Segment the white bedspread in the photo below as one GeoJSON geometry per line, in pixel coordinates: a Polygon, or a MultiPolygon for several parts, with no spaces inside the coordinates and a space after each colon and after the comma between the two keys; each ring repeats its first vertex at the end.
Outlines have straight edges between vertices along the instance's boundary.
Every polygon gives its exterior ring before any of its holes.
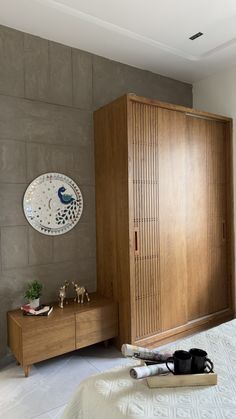
{"type": "Polygon", "coordinates": [[[193,336],[175,344],[168,345],[171,350],[197,347],[205,349],[215,365],[215,370],[218,374],[218,385],[210,387],[172,388],[166,389],[149,389],[145,380],[134,380],[130,378],[129,373],[130,368],[126,366],[114,369],[89,378],[81,383],[73,398],[64,412],[63,419],[121,419],[125,418],[140,419],[214,419],[236,419],[236,319],[193,336]]]}

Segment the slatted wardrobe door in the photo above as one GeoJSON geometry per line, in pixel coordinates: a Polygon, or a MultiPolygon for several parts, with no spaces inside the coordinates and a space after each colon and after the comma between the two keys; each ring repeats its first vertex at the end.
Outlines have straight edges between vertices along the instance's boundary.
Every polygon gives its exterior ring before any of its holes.
{"type": "Polygon", "coordinates": [[[135,339],[140,339],[154,334],[159,331],[160,327],[159,306],[159,246],[158,231],[159,227],[158,216],[158,163],[157,108],[147,105],[133,102],[131,110],[132,114],[133,167],[133,193],[134,217],[133,222],[135,247],[134,248],[134,263],[135,315],[135,339]]]}

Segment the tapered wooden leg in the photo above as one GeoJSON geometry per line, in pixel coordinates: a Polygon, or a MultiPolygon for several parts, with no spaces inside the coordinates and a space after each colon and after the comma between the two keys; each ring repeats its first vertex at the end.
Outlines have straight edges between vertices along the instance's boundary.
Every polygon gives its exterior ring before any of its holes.
{"type": "Polygon", "coordinates": [[[30,366],[28,365],[29,366],[25,366],[24,369],[25,377],[28,377],[30,372],[30,366]]]}

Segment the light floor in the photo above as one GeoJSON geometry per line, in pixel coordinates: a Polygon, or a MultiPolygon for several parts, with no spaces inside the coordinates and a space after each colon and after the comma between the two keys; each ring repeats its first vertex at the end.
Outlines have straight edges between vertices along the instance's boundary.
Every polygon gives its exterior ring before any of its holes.
{"type": "Polygon", "coordinates": [[[64,409],[80,382],[87,377],[100,372],[128,362],[115,347],[111,346],[105,348],[101,343],[90,347],[78,350],[68,354],[39,363],[32,366],[29,377],[25,378],[22,368],[13,362],[0,371],[0,418],[3,419],[60,419],[64,409]]]}

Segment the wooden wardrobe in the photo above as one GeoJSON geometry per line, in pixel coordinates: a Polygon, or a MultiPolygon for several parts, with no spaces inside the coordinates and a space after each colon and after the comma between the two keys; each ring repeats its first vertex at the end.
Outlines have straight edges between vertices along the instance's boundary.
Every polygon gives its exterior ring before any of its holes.
{"type": "Polygon", "coordinates": [[[95,145],[97,250],[98,292],[107,297],[112,297],[119,303],[119,336],[118,345],[129,343],[145,346],[156,346],[233,318],[234,308],[233,300],[234,256],[232,173],[232,119],[139,97],[130,94],[120,98],[96,111],[94,115],[95,145]]]}

